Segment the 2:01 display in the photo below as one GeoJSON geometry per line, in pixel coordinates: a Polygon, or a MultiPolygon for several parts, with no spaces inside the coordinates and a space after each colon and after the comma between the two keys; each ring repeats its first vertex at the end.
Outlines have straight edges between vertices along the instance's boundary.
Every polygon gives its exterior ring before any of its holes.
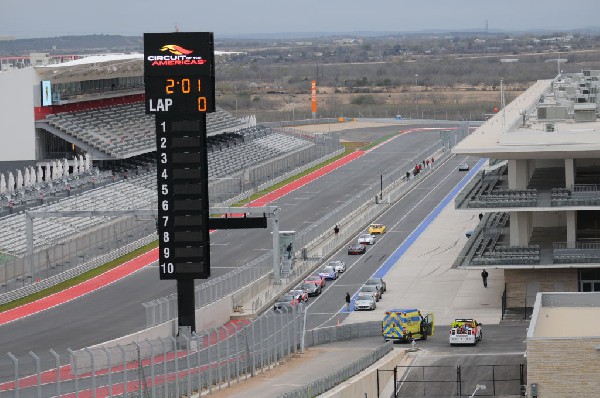
{"type": "Polygon", "coordinates": [[[191,93],[193,88],[195,91],[197,85],[197,92],[200,93],[202,89],[201,79],[194,79],[197,83],[192,84],[192,79],[187,78],[177,79],[167,78],[166,83],[165,90],[166,94],[174,94],[177,89],[179,88],[183,94],[187,94],[191,93]]]}
{"type": "Polygon", "coordinates": [[[150,77],[146,77],[145,83],[146,87],[146,113],[178,115],[190,115],[215,111],[214,84],[214,79],[209,76],[199,76],[150,77]]]}
{"type": "MultiPolygon", "coordinates": [[[[165,92],[167,95],[180,94],[200,93],[202,90],[202,86],[201,79],[197,79],[183,78],[180,79],[166,78],[165,92]]],[[[204,96],[199,96],[197,99],[197,107],[199,112],[207,112],[207,98],[204,96]]]]}

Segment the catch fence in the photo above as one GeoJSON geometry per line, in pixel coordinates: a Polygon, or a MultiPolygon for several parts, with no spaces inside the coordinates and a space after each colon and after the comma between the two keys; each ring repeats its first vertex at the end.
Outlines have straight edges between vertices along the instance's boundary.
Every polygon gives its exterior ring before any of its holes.
{"type": "MultiPolygon", "coordinates": [[[[476,396],[500,397],[519,397],[524,396],[526,381],[526,373],[525,364],[494,364],[488,365],[484,364],[470,365],[420,365],[398,366],[391,370],[377,370],[378,375],[383,372],[393,372],[394,392],[392,397],[469,397],[476,393],[476,396]]],[[[379,396],[384,386],[380,386],[379,396]]]]}
{"type": "MultiPolygon", "coordinates": [[[[0,357],[0,395],[4,398],[31,397],[71,397],[178,398],[199,393],[210,393],[225,389],[233,383],[241,382],[286,361],[292,355],[309,347],[332,342],[364,337],[379,336],[381,332],[379,322],[343,325],[305,331],[305,313],[300,306],[297,310],[265,313],[251,322],[240,322],[204,331],[191,337],[148,339],[134,343],[101,348],[89,347],[76,351],[70,349],[15,355],[11,353],[0,357]]],[[[345,367],[319,382],[320,389],[334,385],[340,377],[352,377],[383,356],[391,350],[391,344],[384,344],[356,363],[345,367]]]]}

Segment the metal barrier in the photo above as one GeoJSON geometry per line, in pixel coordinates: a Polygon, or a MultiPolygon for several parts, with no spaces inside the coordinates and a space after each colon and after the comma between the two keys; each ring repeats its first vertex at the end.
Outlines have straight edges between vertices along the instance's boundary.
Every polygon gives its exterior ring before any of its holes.
{"type": "Polygon", "coordinates": [[[0,295],[0,304],[4,304],[27,296],[41,291],[73,278],[98,267],[99,266],[125,255],[158,239],[155,233],[121,247],[111,252],[95,258],[81,265],[47,278],[41,280],[37,283],[28,285],[8,292],[0,295]]]}
{"type": "Polygon", "coordinates": [[[393,397],[400,397],[404,396],[445,397],[451,396],[462,397],[485,396],[524,396],[524,391],[522,387],[526,385],[526,374],[525,363],[502,365],[419,365],[397,366],[392,370],[378,370],[378,372],[394,372],[394,390],[393,397]]]}
{"type": "MultiPolygon", "coordinates": [[[[59,352],[51,349],[46,352],[34,352],[18,357],[10,353],[0,357],[0,388],[3,397],[32,396],[79,396],[148,397],[159,398],[189,396],[199,393],[205,394],[224,389],[233,383],[245,380],[286,361],[288,357],[305,347],[362,337],[381,335],[380,322],[370,322],[362,324],[351,324],[307,331],[303,345],[304,314],[300,307],[298,311],[270,312],[259,317],[250,323],[235,323],[201,332],[191,337],[149,339],[110,348],[87,347],[78,351],[68,350],[59,352]]],[[[383,345],[367,356],[316,383],[319,389],[330,388],[339,382],[341,377],[348,378],[358,373],[391,351],[392,343],[383,345]]]]}
{"type": "Polygon", "coordinates": [[[73,277],[121,256],[157,239],[155,235],[155,220],[142,222],[132,217],[123,217],[84,233],[79,234],[71,239],[61,241],[34,253],[32,262],[35,266],[35,275],[41,276],[39,281],[29,281],[28,267],[29,257],[25,256],[0,265],[0,280],[6,293],[0,294],[0,304],[11,301],[13,297],[22,297],[21,292],[11,293],[16,289],[20,291],[37,292],[69,278],[73,277]]]}
{"type": "Polygon", "coordinates": [[[367,368],[392,351],[393,347],[393,342],[386,342],[375,350],[341,369],[311,383],[288,393],[279,396],[279,398],[310,398],[323,393],[331,389],[341,383],[353,377],[367,368]]]}

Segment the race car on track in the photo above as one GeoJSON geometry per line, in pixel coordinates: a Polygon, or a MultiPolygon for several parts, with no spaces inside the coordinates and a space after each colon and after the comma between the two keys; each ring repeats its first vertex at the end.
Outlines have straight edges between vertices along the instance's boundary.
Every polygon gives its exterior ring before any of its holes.
{"type": "Polygon", "coordinates": [[[299,287],[309,295],[307,296],[317,296],[321,294],[322,290],[322,286],[314,283],[304,283],[299,287]]]}
{"type": "Polygon", "coordinates": [[[338,274],[334,266],[327,265],[322,268],[322,269],[318,271],[318,275],[323,279],[336,280],[338,276],[338,274]]]}
{"type": "Polygon", "coordinates": [[[374,223],[369,226],[368,231],[369,234],[382,234],[386,232],[386,225],[374,223]]]}
{"type": "Polygon", "coordinates": [[[362,254],[366,253],[366,245],[356,243],[354,244],[350,244],[348,247],[348,254],[362,254]]]}
{"type": "Polygon", "coordinates": [[[275,301],[273,309],[277,312],[286,311],[290,311],[294,309],[298,303],[298,302],[294,296],[290,294],[285,294],[281,296],[275,301]]]}
{"type": "Polygon", "coordinates": [[[461,171],[469,171],[470,168],[468,163],[461,163],[460,165],[459,163],[458,170],[461,171]]]}
{"type": "Polygon", "coordinates": [[[339,274],[345,272],[346,268],[346,264],[344,261],[338,260],[332,260],[334,261],[329,261],[328,265],[331,266],[333,266],[338,273],[339,274]]]}
{"type": "Polygon", "coordinates": [[[311,275],[306,278],[305,279],[303,283],[312,283],[317,285],[321,287],[322,288],[324,288],[326,284],[326,280],[318,275],[311,275]]]}
{"type": "Polygon", "coordinates": [[[307,302],[308,300],[308,292],[307,292],[302,289],[293,289],[288,292],[288,294],[290,294],[294,296],[298,302],[307,302]]]}
{"type": "Polygon", "coordinates": [[[477,342],[482,340],[482,324],[471,318],[462,318],[460,319],[455,319],[453,323],[452,321],[449,339],[450,345],[466,344],[475,345],[477,342]]]}
{"type": "Polygon", "coordinates": [[[368,234],[361,234],[358,238],[358,243],[360,244],[364,244],[371,245],[375,243],[375,239],[374,235],[368,234]]]}

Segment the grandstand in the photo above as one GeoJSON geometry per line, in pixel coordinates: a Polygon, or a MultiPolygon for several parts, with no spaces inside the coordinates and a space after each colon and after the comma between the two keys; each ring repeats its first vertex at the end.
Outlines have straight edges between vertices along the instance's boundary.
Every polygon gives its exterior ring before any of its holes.
{"type": "MultiPolygon", "coordinates": [[[[89,149],[96,153],[95,159],[113,158],[118,159],[125,159],[156,150],[155,139],[155,116],[145,114],[144,104],[140,102],[130,104],[91,109],[75,112],[64,112],[48,115],[45,120],[37,122],[36,126],[58,135],[74,137],[83,149],[89,149]]],[[[237,119],[218,107],[217,112],[207,115],[207,129],[212,136],[249,127],[249,120],[237,119]]]]}
{"type": "MultiPolygon", "coordinates": [[[[23,276],[26,262],[26,217],[23,211],[29,209],[43,211],[156,209],[156,168],[155,117],[145,114],[143,98],[142,60],[139,54],[121,56],[90,57],[64,63],[0,72],[0,86],[15,94],[11,97],[0,98],[0,114],[6,122],[0,132],[11,145],[0,146],[0,264],[23,276]],[[43,92],[42,87],[50,88],[51,93],[43,92]]],[[[207,115],[209,194],[211,203],[219,203],[252,189],[296,168],[339,150],[339,139],[335,133],[316,138],[257,125],[255,116],[237,118],[217,106],[217,111],[207,115]]],[[[140,237],[134,230],[144,231],[153,230],[154,220],[133,220],[132,216],[122,217],[63,217],[34,219],[34,252],[46,251],[44,263],[49,267],[59,261],[63,264],[78,262],[61,258],[64,253],[47,251],[58,243],[80,242],[79,249],[91,254],[93,245],[105,247],[107,238],[124,243],[140,237]],[[100,239],[93,238],[95,231],[102,231],[100,239]]]]}

